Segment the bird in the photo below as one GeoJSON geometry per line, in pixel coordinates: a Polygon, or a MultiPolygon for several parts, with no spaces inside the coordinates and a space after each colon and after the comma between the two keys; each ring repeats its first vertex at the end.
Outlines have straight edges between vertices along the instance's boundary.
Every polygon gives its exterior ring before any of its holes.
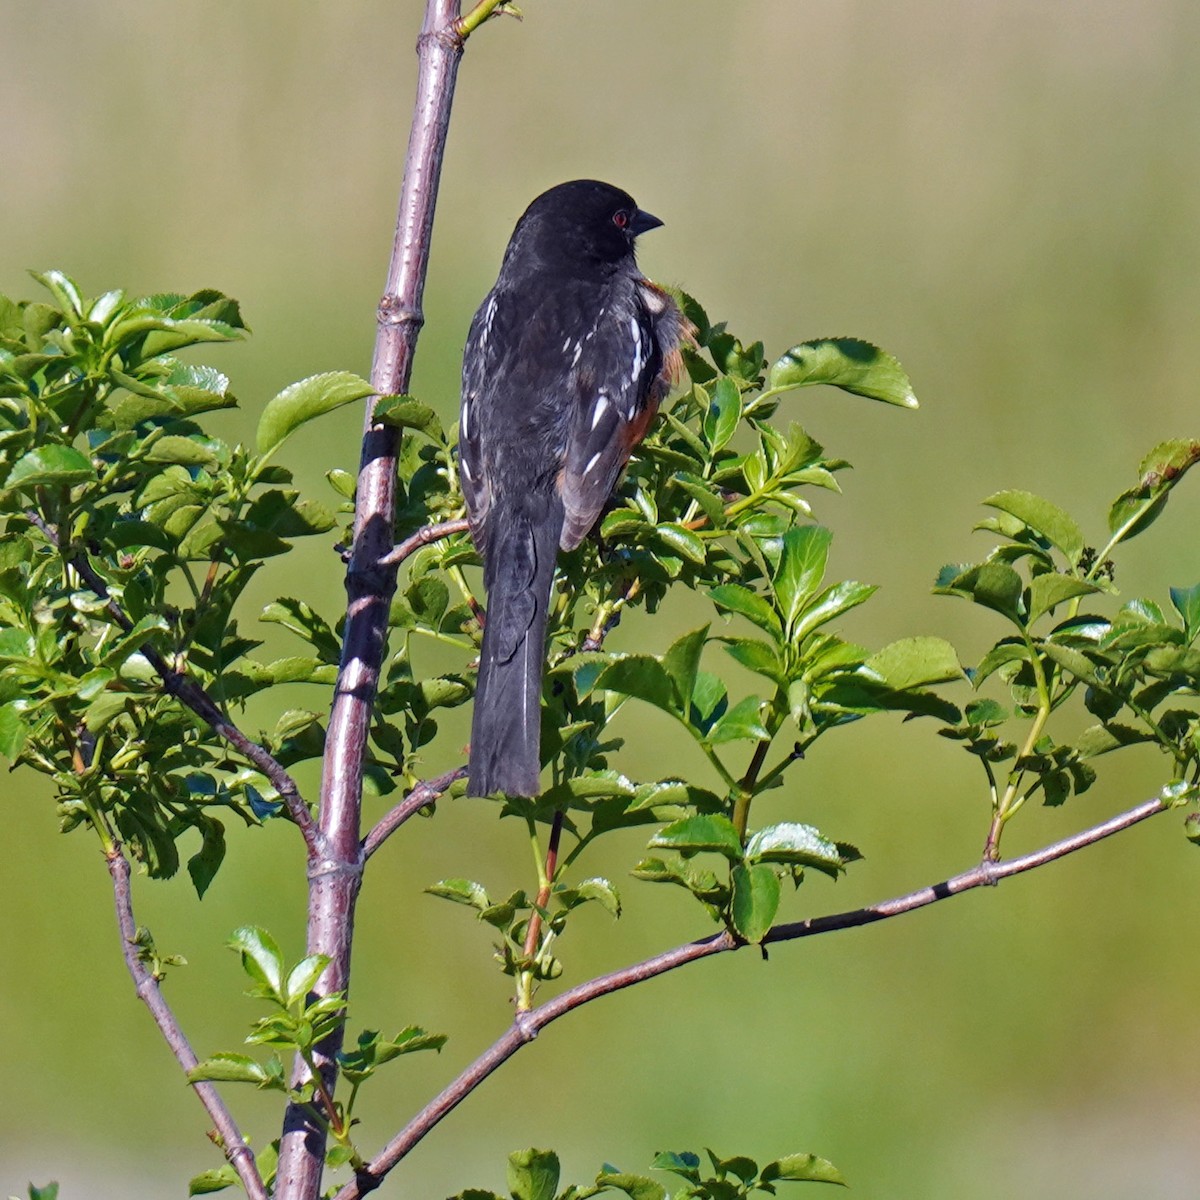
{"type": "Polygon", "coordinates": [[[634,240],[664,223],[639,207],[628,193],[606,182],[582,179],[556,185],[532,200],[515,226],[496,281],[473,317],[464,349],[459,434],[459,473],[471,535],[482,561],[487,600],[471,731],[467,795],[537,796],[540,789],[540,711],[547,619],[558,552],[575,549],[597,522],[634,448],[641,441],[681,368],[680,348],[688,325],[674,298],[639,272],[634,240]]]}

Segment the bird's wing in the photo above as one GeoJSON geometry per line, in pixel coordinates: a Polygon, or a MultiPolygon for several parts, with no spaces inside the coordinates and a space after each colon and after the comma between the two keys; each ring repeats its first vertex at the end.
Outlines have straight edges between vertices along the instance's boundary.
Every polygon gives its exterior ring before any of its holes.
{"type": "Polygon", "coordinates": [[[633,449],[644,435],[664,390],[659,383],[664,357],[652,317],[634,288],[624,304],[611,303],[603,308],[594,327],[582,340],[567,348],[572,360],[571,381],[575,402],[560,485],[566,515],[559,545],[568,551],[578,545],[593,527],[633,449]]]}
{"type": "Polygon", "coordinates": [[[464,352],[459,430],[459,475],[472,535],[481,557],[485,552],[486,518],[491,502],[491,494],[483,451],[483,442],[485,414],[481,400],[487,381],[494,376],[496,355],[491,334],[497,308],[497,297],[494,291],[487,296],[472,320],[464,352]]]}

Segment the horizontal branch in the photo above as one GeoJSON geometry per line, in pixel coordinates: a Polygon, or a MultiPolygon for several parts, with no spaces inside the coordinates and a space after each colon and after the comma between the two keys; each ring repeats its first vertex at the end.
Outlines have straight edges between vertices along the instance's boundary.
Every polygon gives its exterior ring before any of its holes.
{"type": "MultiPolygon", "coordinates": [[[[105,855],[112,880],[115,907],[125,961],[139,997],[147,1006],[169,1048],[185,1073],[197,1066],[198,1059],[162,994],[158,979],[138,954],[137,929],[132,909],[129,862],[118,844],[105,855]]],[[[206,1109],[219,1136],[219,1143],[227,1159],[237,1173],[250,1200],[269,1200],[268,1192],[260,1175],[253,1152],[246,1143],[234,1119],[212,1083],[194,1081],[191,1086],[206,1109]]]]}
{"type": "MultiPolygon", "coordinates": [[[[201,686],[183,672],[171,666],[160,652],[148,643],[143,643],[138,649],[162,680],[163,690],[177,699],[210,726],[213,731],[261,771],[278,793],[293,821],[300,830],[311,859],[319,855],[318,832],[308,807],[292,777],[268,751],[241,732],[226,716],[201,686]]],[[[106,583],[82,551],[72,555],[69,561],[82,580],[95,595],[105,601],[108,615],[127,633],[135,624],[110,593],[106,583]]],[[[61,549],[56,531],[35,511],[27,510],[26,516],[53,545],[61,549]]]]}
{"type": "Polygon", "coordinates": [[[470,528],[466,518],[459,518],[448,521],[423,527],[408,537],[380,559],[379,566],[397,567],[409,556],[424,546],[458,533],[465,532],[470,528]]]}
{"type": "MultiPolygon", "coordinates": [[[[510,1029],[411,1120],[356,1177],[337,1192],[334,1200],[356,1200],[379,1187],[384,1177],[446,1116],[500,1066],[552,1022],[591,1001],[707,957],[747,945],[725,930],[715,935],[676,948],[642,962],[586,982],[517,1017],[510,1029]]],[[[1011,861],[986,862],[944,881],[896,898],[845,912],[776,926],[764,937],[764,943],[777,943],[864,925],[910,912],[947,898],[1053,862],[1171,808],[1170,803],[1157,799],[1145,802],[1099,825],[1011,861]]]]}
{"type": "Polygon", "coordinates": [[[369,858],[389,836],[402,826],[408,819],[440,797],[454,782],[466,776],[468,770],[467,766],[461,766],[434,778],[418,783],[400,803],[395,806],[372,828],[363,841],[363,858],[369,858]]]}

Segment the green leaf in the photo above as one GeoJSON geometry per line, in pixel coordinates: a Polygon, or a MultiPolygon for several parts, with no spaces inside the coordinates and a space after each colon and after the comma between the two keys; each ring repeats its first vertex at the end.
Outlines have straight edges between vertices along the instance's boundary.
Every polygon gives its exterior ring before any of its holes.
{"type": "Polygon", "coordinates": [[[301,425],[325,413],[373,394],[370,383],[353,373],[341,371],[315,375],[291,385],[273,398],[266,406],[259,421],[256,442],[258,453],[265,457],[271,455],[301,425]]]}
{"type": "Polygon", "coordinates": [[[45,445],[30,451],[21,457],[13,466],[3,486],[7,488],[50,486],[70,486],[95,481],[98,476],[89,458],[74,448],[62,445],[45,445]]]}
{"type": "Polygon", "coordinates": [[[944,568],[934,589],[938,594],[954,594],[966,596],[981,605],[999,612],[1023,627],[1020,608],[1023,585],[1020,575],[1010,566],[997,562],[987,562],[958,571],[955,567],[944,568]]]}
{"type": "Polygon", "coordinates": [[[1095,584],[1069,576],[1053,573],[1047,573],[1036,576],[1031,582],[1029,592],[1029,619],[1030,623],[1051,610],[1057,605],[1065,601],[1102,590],[1095,584]]]}
{"type": "Polygon", "coordinates": [[[700,1160],[698,1156],[691,1152],[668,1152],[658,1152],[651,1165],[652,1169],[672,1172],[695,1184],[699,1184],[700,1180],[699,1168],[700,1160]]]}
{"type": "Polygon", "coordinates": [[[770,367],[767,377],[767,392],[780,392],[814,384],[828,384],[865,397],[908,408],[916,408],[918,403],[906,373],[895,358],[870,343],[854,338],[836,337],[808,341],[792,347],[770,367]]]}
{"type": "Polygon", "coordinates": [[[595,687],[638,698],[675,715],[681,715],[675,697],[675,684],[667,669],[655,658],[644,655],[630,655],[616,660],[603,670],[595,682],[595,687]]]}
{"type": "Polygon", "coordinates": [[[1170,588],[1170,595],[1172,604],[1181,617],[1189,642],[1195,638],[1200,629],[1200,583],[1189,588],[1170,588]]]}
{"type": "Polygon", "coordinates": [[[28,1191],[29,1200],[57,1200],[59,1189],[59,1183],[52,1181],[40,1187],[31,1183],[29,1184],[28,1191]]]}
{"type": "Polygon", "coordinates": [[[243,969],[265,989],[270,996],[282,1002],[284,993],[283,980],[283,958],[278,946],[268,931],[256,926],[243,926],[234,931],[229,941],[229,946],[240,954],[243,969]]]}
{"type": "Polygon", "coordinates": [[[866,659],[863,667],[893,691],[905,691],[921,688],[932,684],[956,681],[964,677],[964,673],[951,644],[940,637],[920,636],[895,641],[866,659]]]}
{"type": "Polygon", "coordinates": [[[190,1082],[208,1081],[219,1082],[247,1082],[261,1085],[266,1081],[270,1073],[259,1063],[247,1055],[222,1052],[200,1062],[186,1073],[190,1082]]]}
{"type": "Polygon", "coordinates": [[[721,639],[727,653],[744,667],[771,680],[781,687],[787,684],[783,663],[777,650],[770,644],[757,639],[721,639]]]}
{"type": "Polygon", "coordinates": [[[716,605],[728,612],[736,613],[743,616],[770,634],[778,641],[782,638],[782,626],[779,618],[766,600],[748,588],[738,584],[723,584],[709,590],[709,595],[716,605]]]}
{"type": "Polygon", "coordinates": [[[726,816],[701,814],[687,817],[663,827],[649,842],[649,848],[671,849],[688,856],[700,852],[717,852],[732,860],[740,860],[743,853],[741,841],[731,821],[726,816]]]}
{"type": "Polygon", "coordinates": [[[226,1163],[222,1167],[208,1170],[192,1178],[189,1183],[188,1195],[193,1196],[214,1193],[239,1184],[239,1177],[231,1164],[226,1163]]]}
{"type": "Polygon", "coordinates": [[[786,1156],[764,1166],[760,1178],[763,1183],[772,1183],[776,1181],[807,1181],[822,1182],[846,1186],[844,1179],[831,1162],[812,1154],[796,1154],[786,1156]]]}
{"type": "Polygon", "coordinates": [[[437,441],[444,441],[444,433],[439,419],[433,409],[408,395],[382,397],[376,405],[374,413],[376,419],[382,423],[396,427],[414,429],[437,441]]]}
{"type": "Polygon", "coordinates": [[[684,714],[689,713],[701,656],[706,643],[709,626],[705,625],[682,636],[669,647],[662,659],[662,664],[673,682],[679,705],[678,711],[684,714]]]}
{"type": "Polygon", "coordinates": [[[746,846],[745,857],[747,862],[782,863],[813,867],[835,873],[840,871],[845,861],[836,843],[826,838],[813,826],[800,823],[786,822],[766,827],[753,835],[746,846]]]}
{"type": "Polygon", "coordinates": [[[284,986],[283,994],[285,1003],[291,1004],[305,999],[329,963],[329,957],[321,954],[314,954],[303,959],[291,970],[284,986]]]}
{"type": "Polygon", "coordinates": [[[807,525],[802,527],[789,529],[783,538],[779,562],[772,583],[778,607],[787,628],[791,629],[798,615],[818,589],[825,571],[832,534],[827,528],[817,525],[807,525]]]}
{"type": "Polygon", "coordinates": [[[764,864],[749,865],[738,863],[732,867],[732,885],[731,916],[737,934],[749,943],[759,943],[770,929],[778,909],[780,898],[780,881],[774,869],[764,864]]]}
{"type": "Polygon", "coordinates": [[[1031,493],[1018,489],[999,492],[984,500],[984,504],[1008,513],[1039,534],[1061,550],[1072,564],[1076,564],[1084,547],[1084,539],[1081,529],[1070,515],[1053,503],[1031,493]]]}
{"type": "Polygon", "coordinates": [[[850,581],[843,581],[831,586],[823,591],[804,607],[792,631],[793,641],[801,640],[817,628],[852,608],[861,604],[877,590],[876,586],[850,581]]]}
{"type": "Polygon", "coordinates": [[[1157,445],[1139,464],[1139,484],[1117,497],[1110,509],[1108,521],[1110,533],[1118,540],[1127,540],[1141,533],[1153,523],[1165,506],[1169,491],[1188,469],[1200,459],[1200,442],[1188,440],[1174,440],[1157,445]]]}
{"type": "Polygon", "coordinates": [[[741,399],[738,387],[731,377],[723,375],[718,380],[713,389],[709,406],[703,418],[703,429],[705,438],[714,454],[724,448],[734,435],[741,415],[741,399]]]}
{"type": "Polygon", "coordinates": [[[694,532],[677,523],[663,523],[655,527],[658,538],[673,552],[698,564],[703,564],[706,560],[706,549],[704,541],[694,532]]]}
{"type": "Polygon", "coordinates": [[[642,1176],[606,1169],[597,1174],[596,1183],[601,1189],[613,1189],[623,1192],[633,1200],[666,1200],[666,1191],[658,1182],[642,1176]]]}
{"type": "Polygon", "coordinates": [[[202,848],[188,860],[187,868],[198,898],[202,899],[224,858],[226,850],[223,825],[213,818],[209,818],[202,827],[202,848]]]}
{"type": "Polygon", "coordinates": [[[762,721],[761,712],[764,701],[755,696],[748,696],[729,709],[707,733],[705,740],[711,745],[740,740],[770,741],[771,734],[762,721]]]}
{"type": "Polygon", "coordinates": [[[507,1182],[515,1200],[554,1200],[560,1175],[560,1165],[558,1155],[552,1150],[531,1149],[511,1153],[508,1159],[507,1182]]]}
{"type": "Polygon", "coordinates": [[[20,702],[12,701],[0,707],[0,753],[13,764],[19,755],[29,735],[30,727],[23,717],[20,702]]]}
{"type": "Polygon", "coordinates": [[[482,911],[491,907],[491,901],[484,887],[477,882],[461,878],[447,878],[425,888],[426,893],[458,903],[470,906],[482,911]]]}

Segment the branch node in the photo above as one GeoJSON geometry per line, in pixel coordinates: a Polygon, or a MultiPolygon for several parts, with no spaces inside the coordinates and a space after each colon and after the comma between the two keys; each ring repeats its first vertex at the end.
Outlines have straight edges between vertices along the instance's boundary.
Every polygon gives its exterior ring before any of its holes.
{"type": "Polygon", "coordinates": [[[416,44],[416,49],[419,56],[428,47],[439,48],[457,55],[461,55],[464,49],[464,40],[460,27],[461,18],[445,27],[421,34],[418,38],[416,44]]]}
{"type": "Polygon", "coordinates": [[[310,883],[322,878],[351,877],[361,877],[363,872],[364,858],[361,852],[351,860],[344,861],[331,858],[321,858],[316,860],[307,868],[307,879],[310,883]]]}
{"type": "Polygon", "coordinates": [[[523,1043],[529,1043],[537,1037],[540,1031],[540,1025],[534,1017],[531,1010],[519,1011],[515,1014],[513,1024],[515,1029],[519,1034],[523,1043]]]}
{"type": "Polygon", "coordinates": [[[412,325],[415,332],[423,326],[425,318],[422,310],[419,306],[407,304],[399,297],[390,293],[382,295],[377,310],[377,323],[381,326],[397,326],[412,325]]]}

